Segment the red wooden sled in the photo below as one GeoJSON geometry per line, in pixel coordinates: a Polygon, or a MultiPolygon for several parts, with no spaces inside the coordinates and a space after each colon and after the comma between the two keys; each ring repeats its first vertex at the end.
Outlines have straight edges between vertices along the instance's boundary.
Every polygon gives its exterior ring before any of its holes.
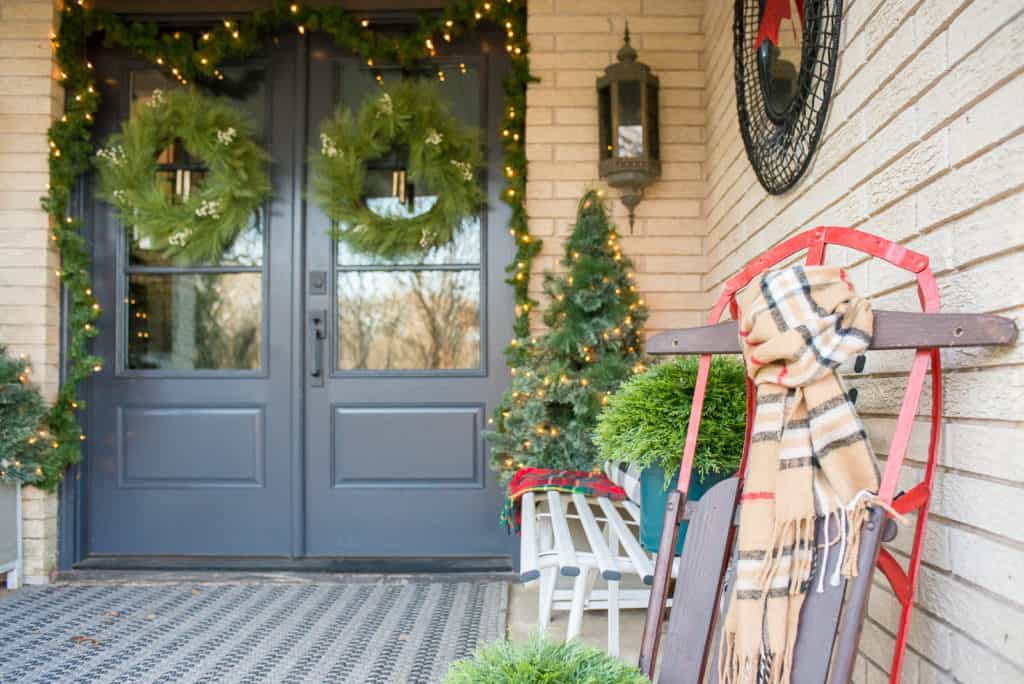
{"type": "Polygon", "coordinates": [[[916,349],[878,495],[901,514],[918,513],[908,567],[904,568],[880,543],[894,531],[879,509],[866,524],[858,564],[860,577],[821,594],[811,591],[803,609],[792,677],[794,684],[845,683],[850,680],[871,585],[872,569],[877,565],[887,579],[902,609],[890,670],[890,683],[898,684],[907,639],[935,473],[942,414],[942,386],[940,348],[1010,344],[1017,335],[1012,320],[987,314],[939,314],[939,293],[927,257],[878,236],[843,227],[818,227],[790,238],[750,263],[727,283],[709,316],[709,326],[663,333],[648,340],[647,351],[652,354],[702,354],[677,488],[669,496],[641,648],[640,668],[653,679],[660,642],[671,567],[679,524],[686,517],[691,520],[687,540],[680,562],[673,606],[659,682],[682,682],[717,681],[716,668],[707,666],[715,657],[713,647],[723,585],[731,558],[735,516],[749,449],[754,396],[749,379],[747,390],[748,423],[745,444],[738,476],[716,486],[695,506],[686,502],[712,353],[740,353],[735,320],[718,323],[727,308],[737,318],[736,293],[762,272],[806,249],[808,265],[823,264],[827,244],[857,249],[915,274],[922,313],[876,311],[872,349],[916,349]],[[928,456],[922,480],[898,495],[897,485],[927,373],[933,375],[928,456]]]}

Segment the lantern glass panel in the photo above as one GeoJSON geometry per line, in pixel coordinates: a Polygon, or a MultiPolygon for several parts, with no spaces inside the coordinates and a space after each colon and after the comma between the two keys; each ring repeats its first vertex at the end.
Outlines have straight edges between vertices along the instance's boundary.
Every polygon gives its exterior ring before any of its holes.
{"type": "Polygon", "coordinates": [[[658,86],[648,82],[647,91],[647,112],[648,120],[647,125],[648,147],[648,154],[650,159],[655,160],[660,160],[659,144],[660,142],[659,136],[658,101],[658,86]]]}
{"type": "Polygon", "coordinates": [[[644,144],[641,98],[642,89],[639,81],[623,81],[619,83],[619,114],[617,135],[618,157],[623,158],[639,158],[643,156],[644,144]]]}
{"type": "Polygon", "coordinates": [[[600,160],[609,159],[613,157],[613,146],[611,104],[611,86],[605,86],[598,89],[599,127],[600,160]]]}

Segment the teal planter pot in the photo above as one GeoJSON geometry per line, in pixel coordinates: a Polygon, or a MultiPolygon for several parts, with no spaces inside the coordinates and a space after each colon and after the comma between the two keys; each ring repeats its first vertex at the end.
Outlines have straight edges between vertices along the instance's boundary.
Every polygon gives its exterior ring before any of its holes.
{"type": "MultiPolygon", "coordinates": [[[[657,552],[660,543],[663,526],[665,509],[669,492],[678,485],[678,472],[665,487],[665,472],[661,466],[653,465],[643,470],[640,477],[641,493],[641,530],[640,539],[642,547],[648,551],[657,552]]],[[[689,501],[698,501],[712,486],[732,476],[712,473],[701,479],[695,470],[691,477],[687,497],[689,501]]],[[[680,528],[675,554],[680,555],[688,527],[688,521],[682,521],[680,528]]]]}

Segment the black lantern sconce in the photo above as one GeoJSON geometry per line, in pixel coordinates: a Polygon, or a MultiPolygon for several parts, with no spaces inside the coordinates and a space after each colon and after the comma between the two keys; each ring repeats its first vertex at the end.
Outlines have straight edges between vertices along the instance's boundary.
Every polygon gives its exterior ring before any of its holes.
{"type": "Polygon", "coordinates": [[[600,154],[599,173],[611,186],[622,190],[622,201],[628,209],[631,231],[633,226],[636,207],[642,199],[643,189],[661,176],[658,127],[658,97],[659,81],[647,65],[637,61],[637,53],[630,43],[629,29],[627,24],[622,48],[617,53],[617,62],[605,68],[605,74],[597,79],[600,154]]]}

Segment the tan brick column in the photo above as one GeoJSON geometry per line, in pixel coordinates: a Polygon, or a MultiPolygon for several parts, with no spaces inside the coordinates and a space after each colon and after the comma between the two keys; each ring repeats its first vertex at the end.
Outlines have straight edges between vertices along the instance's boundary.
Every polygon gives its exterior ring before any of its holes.
{"type": "MultiPolygon", "coordinates": [[[[54,78],[54,62],[49,38],[59,15],[53,0],[1,0],[0,5],[0,343],[7,345],[12,353],[29,353],[33,364],[33,380],[40,385],[46,397],[52,400],[59,382],[59,283],[56,276],[59,260],[49,238],[49,221],[38,200],[46,190],[48,146],[46,131],[52,119],[62,113],[62,90],[54,78]]],[[[27,583],[46,583],[56,563],[57,527],[57,497],[28,486],[23,493],[24,576],[27,583]]]]}

